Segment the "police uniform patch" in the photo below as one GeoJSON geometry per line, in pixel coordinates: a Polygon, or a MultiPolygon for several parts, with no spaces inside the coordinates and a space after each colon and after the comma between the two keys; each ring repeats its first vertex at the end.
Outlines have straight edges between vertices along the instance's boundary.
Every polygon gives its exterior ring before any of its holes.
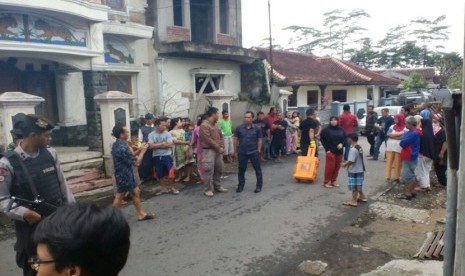
{"type": "Polygon", "coordinates": [[[46,121],[39,118],[35,123],[35,124],[41,128],[46,129],[48,125],[48,121],[47,123],[46,121]]]}
{"type": "Polygon", "coordinates": [[[7,173],[7,169],[5,168],[0,167],[0,177],[2,175],[6,175],[7,173]]]}
{"type": "Polygon", "coordinates": [[[3,182],[5,179],[6,178],[2,175],[0,175],[0,182],[3,182]]]}

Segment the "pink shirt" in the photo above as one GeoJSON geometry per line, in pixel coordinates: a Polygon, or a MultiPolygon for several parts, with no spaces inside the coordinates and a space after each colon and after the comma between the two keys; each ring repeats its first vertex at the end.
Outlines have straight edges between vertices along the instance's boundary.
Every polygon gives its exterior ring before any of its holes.
{"type": "Polygon", "coordinates": [[[193,137],[196,148],[196,152],[197,154],[201,154],[202,152],[202,147],[200,141],[200,127],[198,126],[196,126],[193,131],[193,137]]]}

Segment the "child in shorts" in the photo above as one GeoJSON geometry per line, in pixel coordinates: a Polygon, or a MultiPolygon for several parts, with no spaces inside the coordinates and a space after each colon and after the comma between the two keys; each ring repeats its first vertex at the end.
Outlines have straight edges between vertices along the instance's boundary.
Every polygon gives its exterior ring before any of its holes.
{"type": "Polygon", "coordinates": [[[362,190],[363,186],[364,178],[365,167],[363,159],[363,150],[359,144],[358,146],[358,135],[355,133],[348,135],[347,140],[350,145],[350,148],[347,161],[343,162],[341,166],[347,168],[348,174],[348,188],[352,193],[352,197],[350,201],[343,202],[343,206],[344,205],[352,207],[357,207],[359,202],[367,202],[367,198],[362,190]]]}

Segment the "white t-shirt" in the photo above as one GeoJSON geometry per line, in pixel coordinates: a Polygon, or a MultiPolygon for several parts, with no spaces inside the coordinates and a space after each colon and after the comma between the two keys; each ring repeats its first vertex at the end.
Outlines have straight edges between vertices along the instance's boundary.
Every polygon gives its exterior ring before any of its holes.
{"type": "MultiPolygon", "coordinates": [[[[386,147],[386,151],[390,151],[400,153],[402,149],[402,148],[400,145],[400,140],[389,138],[387,140],[386,147]]],[[[404,133],[405,129],[401,131],[396,131],[392,128],[395,126],[391,126],[389,129],[388,134],[399,134],[404,133]]]]}

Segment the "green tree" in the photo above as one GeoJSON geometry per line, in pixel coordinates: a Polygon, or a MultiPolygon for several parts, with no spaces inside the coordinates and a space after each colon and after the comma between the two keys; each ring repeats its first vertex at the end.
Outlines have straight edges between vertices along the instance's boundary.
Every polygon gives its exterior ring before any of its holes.
{"type": "Polygon", "coordinates": [[[282,29],[292,31],[295,35],[289,42],[289,49],[296,50],[301,52],[310,53],[316,52],[328,54],[332,56],[338,56],[343,60],[346,56],[345,51],[348,45],[361,38],[366,30],[360,23],[362,19],[371,17],[368,13],[361,9],[355,9],[351,11],[339,10],[334,10],[324,13],[325,18],[323,24],[324,29],[318,29],[314,27],[298,26],[290,26],[282,29]]]}
{"type": "Polygon", "coordinates": [[[371,44],[372,42],[370,38],[364,38],[362,42],[362,48],[358,50],[356,49],[352,49],[345,51],[351,54],[351,56],[350,60],[360,66],[368,69],[376,67],[379,56],[379,52],[375,51],[372,46],[371,44]]]}
{"type": "Polygon", "coordinates": [[[427,82],[423,76],[419,74],[414,72],[409,77],[409,78],[402,82],[403,88],[408,90],[416,88],[426,88],[427,86],[427,82]]]}
{"type": "Polygon", "coordinates": [[[462,70],[460,70],[456,72],[448,78],[447,87],[449,87],[451,89],[462,89],[463,75],[462,70]]]}
{"type": "Polygon", "coordinates": [[[433,58],[434,62],[434,65],[438,71],[439,82],[442,86],[446,86],[449,82],[449,79],[454,76],[457,81],[457,75],[461,75],[463,63],[463,58],[456,52],[452,52],[450,53],[441,53],[435,54],[433,58]]]}
{"type": "Polygon", "coordinates": [[[401,47],[397,49],[397,57],[399,62],[398,66],[402,68],[418,67],[422,65],[423,56],[423,52],[422,48],[417,46],[414,41],[408,41],[404,43],[403,43],[401,47]]]}
{"type": "Polygon", "coordinates": [[[444,22],[446,15],[442,15],[433,20],[430,20],[423,17],[418,18],[411,21],[412,25],[412,29],[410,33],[416,40],[420,41],[423,49],[423,56],[422,58],[423,64],[425,67],[427,62],[429,51],[443,49],[444,47],[441,43],[449,39],[449,26],[445,25],[444,22]]]}

